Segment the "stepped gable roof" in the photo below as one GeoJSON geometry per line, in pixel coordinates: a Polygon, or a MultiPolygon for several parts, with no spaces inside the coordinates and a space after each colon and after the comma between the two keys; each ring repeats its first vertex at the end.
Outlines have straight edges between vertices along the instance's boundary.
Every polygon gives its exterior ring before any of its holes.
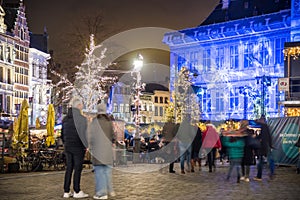
{"type": "Polygon", "coordinates": [[[4,21],[7,26],[7,31],[10,33],[14,32],[13,31],[16,19],[20,4],[18,3],[5,3],[5,1],[2,5],[3,8],[5,12],[4,21]]]}
{"type": "Polygon", "coordinates": [[[145,92],[152,93],[154,93],[155,90],[164,91],[168,91],[170,90],[166,87],[160,84],[154,83],[147,83],[145,87],[145,92]]]}
{"type": "Polygon", "coordinates": [[[273,13],[278,12],[282,10],[289,9],[291,8],[291,0],[277,0],[279,1],[273,0],[229,0],[229,4],[228,8],[222,8],[223,6],[222,0],[220,0],[220,2],[213,11],[199,26],[208,25],[216,23],[220,23],[228,21],[241,19],[256,16],[273,13]],[[244,6],[247,5],[249,6],[244,6]]]}

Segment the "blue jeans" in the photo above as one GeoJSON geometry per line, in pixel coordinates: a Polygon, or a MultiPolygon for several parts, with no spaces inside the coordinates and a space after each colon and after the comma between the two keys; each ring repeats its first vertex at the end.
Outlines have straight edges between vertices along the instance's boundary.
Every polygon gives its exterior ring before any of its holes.
{"type": "Polygon", "coordinates": [[[80,187],[81,173],[82,173],[84,157],[85,151],[80,152],[73,152],[67,151],[65,152],[66,158],[66,168],[64,180],[64,192],[68,193],[69,191],[70,193],[70,188],[73,171],[74,171],[73,180],[73,188],[76,193],[77,193],[80,191],[80,187]]]}
{"type": "Polygon", "coordinates": [[[191,153],[192,149],[190,144],[189,147],[185,147],[187,146],[181,143],[179,143],[180,155],[180,164],[181,170],[184,170],[184,164],[185,160],[186,160],[188,168],[189,171],[190,169],[191,157],[191,153]]]}
{"type": "Polygon", "coordinates": [[[273,152],[270,151],[268,155],[268,159],[270,172],[270,176],[273,176],[275,171],[275,163],[274,159],[273,152]]]}
{"type": "Polygon", "coordinates": [[[256,177],[261,179],[262,177],[262,172],[264,164],[264,160],[263,156],[258,156],[257,172],[257,176],[256,177]]]}
{"type": "Polygon", "coordinates": [[[101,196],[107,195],[112,192],[113,192],[112,181],[112,167],[108,165],[94,165],[93,168],[94,168],[95,180],[95,187],[96,195],[101,196]]]}
{"type": "Polygon", "coordinates": [[[237,176],[238,180],[240,177],[240,168],[242,160],[240,157],[240,159],[238,158],[234,159],[230,159],[230,165],[227,177],[227,179],[229,179],[231,175],[233,168],[236,168],[237,176]]]}

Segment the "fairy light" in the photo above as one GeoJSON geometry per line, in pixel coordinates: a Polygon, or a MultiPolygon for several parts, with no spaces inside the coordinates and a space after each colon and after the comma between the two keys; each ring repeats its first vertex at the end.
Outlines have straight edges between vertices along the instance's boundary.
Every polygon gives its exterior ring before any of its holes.
{"type": "Polygon", "coordinates": [[[288,56],[290,56],[295,60],[299,58],[300,52],[300,47],[298,46],[294,47],[290,47],[286,48],[283,50],[285,60],[288,56]]]}

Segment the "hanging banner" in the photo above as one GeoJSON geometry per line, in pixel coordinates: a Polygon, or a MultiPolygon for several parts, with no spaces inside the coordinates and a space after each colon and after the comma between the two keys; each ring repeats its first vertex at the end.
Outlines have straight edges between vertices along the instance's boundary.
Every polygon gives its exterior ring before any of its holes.
{"type": "Polygon", "coordinates": [[[268,123],[270,130],[272,138],[272,144],[274,148],[275,148],[273,153],[275,161],[278,164],[289,165],[296,165],[298,159],[299,149],[295,145],[299,136],[300,136],[300,117],[285,117],[281,118],[272,118],[268,120],[268,123]]]}

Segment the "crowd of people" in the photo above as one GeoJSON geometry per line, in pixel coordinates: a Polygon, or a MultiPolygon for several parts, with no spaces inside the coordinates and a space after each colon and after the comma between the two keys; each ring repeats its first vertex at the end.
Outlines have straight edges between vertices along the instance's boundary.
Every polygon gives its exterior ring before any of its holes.
{"type": "MultiPolygon", "coordinates": [[[[272,155],[272,141],[269,128],[264,117],[254,121],[259,129],[253,129],[250,125],[248,120],[244,120],[240,121],[239,129],[228,128],[224,128],[219,131],[216,128],[210,121],[205,121],[205,129],[200,129],[196,121],[192,121],[187,117],[180,123],[175,123],[174,117],[165,123],[160,134],[152,137],[147,140],[147,152],[151,156],[147,158],[151,161],[157,157],[161,157],[165,163],[169,163],[169,173],[176,173],[174,169],[174,163],[179,162],[181,175],[187,172],[194,173],[197,165],[202,170],[202,162],[205,158],[209,173],[216,171],[216,155],[218,154],[221,163],[227,156],[229,164],[228,171],[225,181],[229,181],[235,169],[236,173],[236,180],[238,184],[241,181],[250,182],[250,165],[257,165],[257,174],[252,176],[254,181],[262,181],[262,176],[265,163],[267,158],[269,169],[269,176],[272,180],[274,176],[275,165],[272,155]]],[[[66,168],[64,182],[64,198],[87,198],[89,195],[82,191],[80,186],[81,174],[83,167],[84,157],[87,150],[90,152],[95,180],[95,192],[94,199],[108,199],[109,196],[116,196],[112,183],[112,169],[114,162],[113,158],[114,138],[114,133],[112,119],[106,112],[106,104],[99,104],[97,107],[97,116],[89,120],[82,115],[83,102],[80,99],[76,98],[71,101],[71,106],[68,110],[67,116],[63,119],[61,137],[63,141],[65,156],[66,154],[66,168]],[[70,186],[73,178],[73,188],[74,192],[71,192],[70,186]]],[[[299,165],[297,171],[299,174],[299,165]]]]}
{"type": "MultiPolygon", "coordinates": [[[[216,170],[216,155],[218,155],[220,162],[224,163],[224,158],[228,157],[229,167],[226,180],[229,180],[234,169],[236,172],[236,179],[238,183],[242,180],[248,182],[250,181],[250,165],[257,165],[257,173],[252,180],[258,181],[262,181],[262,172],[267,157],[268,165],[270,170],[269,175],[271,179],[274,177],[275,164],[272,158],[272,150],[273,150],[270,132],[265,117],[260,118],[254,122],[259,128],[255,129],[250,126],[248,120],[244,120],[240,121],[239,129],[235,130],[229,127],[228,129],[222,129],[218,132],[215,126],[209,121],[205,121],[205,130],[202,131],[198,126],[194,126],[187,122],[176,124],[171,120],[165,124],[162,133],[162,139],[166,141],[166,146],[173,142],[172,146],[173,154],[179,156],[181,173],[184,174],[187,172],[194,172],[197,162],[200,170],[201,170],[201,160],[206,159],[205,165],[208,165],[208,172],[211,173],[216,170]]],[[[174,168],[174,162],[170,162],[169,169],[169,173],[175,173],[174,168]]]]}

